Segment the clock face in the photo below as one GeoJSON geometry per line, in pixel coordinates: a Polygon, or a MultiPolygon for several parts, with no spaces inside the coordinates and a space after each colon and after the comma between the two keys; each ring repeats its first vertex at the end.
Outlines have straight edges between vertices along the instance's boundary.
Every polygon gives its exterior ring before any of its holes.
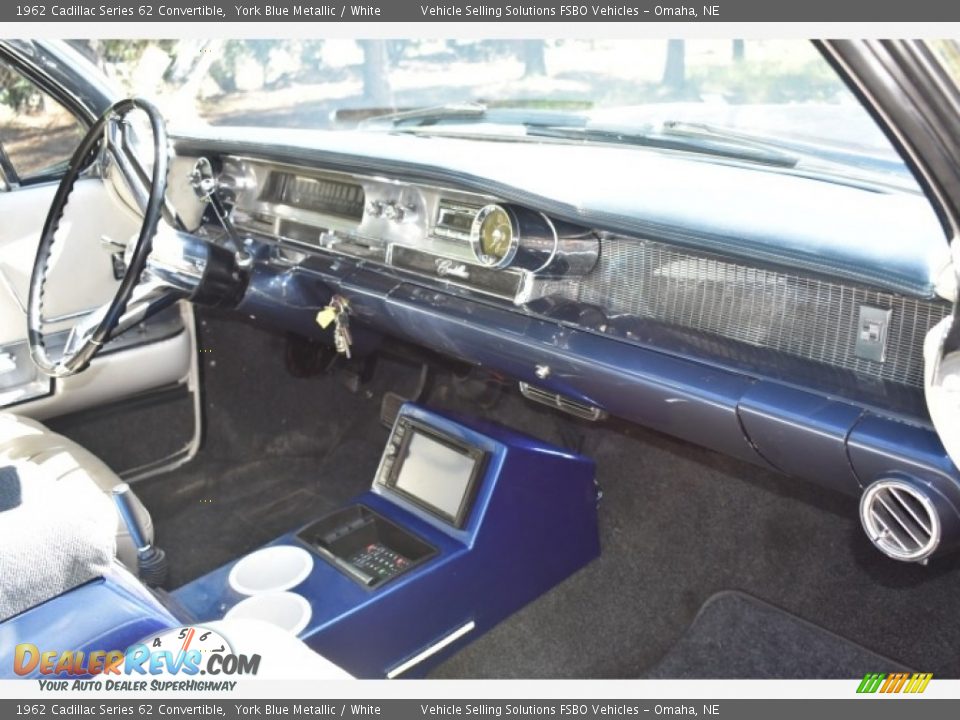
{"type": "Polygon", "coordinates": [[[471,231],[472,240],[477,257],[484,265],[497,266],[510,260],[511,254],[515,251],[514,244],[515,240],[512,221],[510,216],[505,209],[498,205],[489,205],[482,208],[477,214],[472,224],[471,231]]]}
{"type": "Polygon", "coordinates": [[[512,228],[509,216],[501,209],[497,209],[489,214],[482,223],[480,229],[480,245],[483,253],[497,262],[506,257],[512,242],[512,228]]]}
{"type": "Polygon", "coordinates": [[[153,651],[170,651],[176,653],[197,650],[205,656],[212,653],[233,653],[232,646],[224,637],[215,631],[199,626],[187,626],[180,628],[172,629],[147,638],[142,643],[153,651]]]}

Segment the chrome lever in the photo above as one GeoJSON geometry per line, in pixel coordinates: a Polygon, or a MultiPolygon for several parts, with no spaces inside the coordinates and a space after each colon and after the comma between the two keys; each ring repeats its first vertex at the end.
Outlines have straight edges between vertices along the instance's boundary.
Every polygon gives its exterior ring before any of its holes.
{"type": "Polygon", "coordinates": [[[215,176],[210,161],[205,157],[200,157],[194,165],[188,177],[195,194],[204,202],[211,206],[218,221],[226,233],[239,264],[243,266],[249,263],[249,257],[244,249],[244,244],[236,228],[230,219],[228,210],[218,192],[219,182],[215,176]]]}
{"type": "Polygon", "coordinates": [[[105,235],[101,235],[100,239],[101,245],[108,248],[112,248],[116,250],[124,251],[127,249],[127,245],[111,238],[105,235]]]}

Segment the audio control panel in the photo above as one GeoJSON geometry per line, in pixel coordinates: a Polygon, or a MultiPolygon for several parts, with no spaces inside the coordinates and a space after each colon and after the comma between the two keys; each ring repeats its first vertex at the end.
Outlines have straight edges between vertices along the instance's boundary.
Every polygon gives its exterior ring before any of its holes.
{"type": "Polygon", "coordinates": [[[384,451],[376,477],[374,487],[413,504],[456,528],[462,527],[468,519],[475,491],[485,466],[486,453],[478,447],[404,415],[399,415],[384,451]]]}
{"type": "Polygon", "coordinates": [[[376,541],[365,546],[355,554],[348,558],[348,562],[356,568],[381,581],[389,579],[401,573],[410,566],[411,561],[396,551],[376,541]]]}

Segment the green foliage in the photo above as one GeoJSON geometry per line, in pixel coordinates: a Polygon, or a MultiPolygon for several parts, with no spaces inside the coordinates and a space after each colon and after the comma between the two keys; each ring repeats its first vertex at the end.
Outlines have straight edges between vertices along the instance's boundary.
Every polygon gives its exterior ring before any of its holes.
{"type": "Polygon", "coordinates": [[[72,40],[68,42],[89,57],[103,65],[122,63],[134,63],[138,62],[148,47],[155,46],[169,54],[173,51],[177,43],[177,40],[107,39],[101,40],[72,40]]]}
{"type": "Polygon", "coordinates": [[[306,40],[300,41],[299,57],[301,62],[301,66],[306,74],[317,70],[323,65],[323,51],[324,41],[319,38],[314,40],[306,40]]]}
{"type": "Polygon", "coordinates": [[[688,90],[701,96],[712,94],[722,95],[729,103],[759,103],[782,104],[794,102],[831,101],[844,92],[845,88],[837,76],[825,62],[812,61],[791,69],[781,67],[778,63],[764,62],[752,62],[748,60],[720,66],[697,67],[690,70],[687,85],[688,90]]]}
{"type": "Polygon", "coordinates": [[[224,45],[222,58],[211,66],[210,74],[221,89],[225,92],[231,92],[237,89],[236,76],[238,66],[243,59],[248,58],[253,59],[266,70],[270,61],[270,56],[273,50],[294,41],[254,40],[230,40],[224,45]]]}
{"type": "Polygon", "coordinates": [[[515,57],[520,41],[508,39],[485,39],[483,40],[447,40],[447,46],[460,59],[471,62],[482,62],[504,57],[515,57]]]}
{"type": "Polygon", "coordinates": [[[269,62],[272,50],[276,47],[280,47],[281,42],[269,40],[245,40],[240,41],[250,56],[254,58],[261,66],[266,67],[269,62]]]}
{"type": "Polygon", "coordinates": [[[99,40],[97,44],[98,55],[103,63],[133,62],[138,60],[146,49],[149,41],[145,40],[99,40]]]}
{"type": "Polygon", "coordinates": [[[0,64],[0,105],[8,106],[17,113],[25,113],[33,111],[42,105],[43,96],[34,85],[15,72],[0,64]]]}
{"type": "Polygon", "coordinates": [[[224,92],[233,92],[236,88],[236,72],[238,61],[245,53],[242,40],[230,40],[223,46],[222,57],[211,66],[210,75],[224,92]]]}

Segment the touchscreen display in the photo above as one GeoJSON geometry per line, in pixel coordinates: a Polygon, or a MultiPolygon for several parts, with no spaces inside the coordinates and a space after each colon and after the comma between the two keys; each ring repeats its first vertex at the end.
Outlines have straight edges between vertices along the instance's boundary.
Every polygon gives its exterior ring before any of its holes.
{"type": "Polygon", "coordinates": [[[400,469],[393,484],[396,488],[434,508],[440,513],[451,518],[457,518],[465,496],[469,489],[477,459],[431,437],[414,430],[406,446],[406,452],[401,460],[400,469]]]}

